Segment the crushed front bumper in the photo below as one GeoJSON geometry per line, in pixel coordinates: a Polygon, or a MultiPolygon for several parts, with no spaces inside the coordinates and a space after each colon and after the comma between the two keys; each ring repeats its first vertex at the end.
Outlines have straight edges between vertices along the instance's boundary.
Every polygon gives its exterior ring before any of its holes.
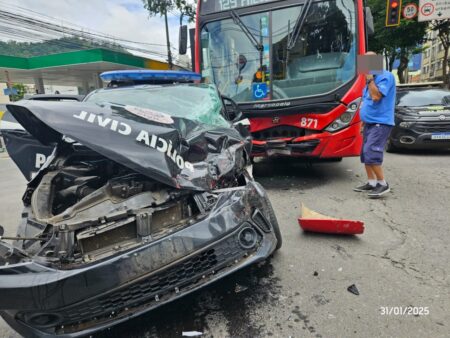
{"type": "Polygon", "coordinates": [[[251,182],[251,188],[232,190],[222,195],[217,203],[220,207],[213,209],[205,219],[163,238],[99,263],[72,270],[59,270],[45,267],[34,260],[0,267],[0,302],[2,310],[0,314],[15,330],[27,337],[75,337],[87,335],[123,322],[203,287],[241,268],[268,258],[275,249],[277,241],[270,224],[265,217],[260,217],[264,212],[264,192],[257,183],[251,182]],[[248,209],[249,205],[258,206],[248,209]]]}
{"type": "Polygon", "coordinates": [[[337,158],[355,156],[359,156],[362,145],[362,138],[360,134],[360,123],[356,123],[344,129],[335,133],[325,132],[321,132],[311,135],[294,138],[281,138],[269,140],[253,140],[252,156],[257,157],[288,156],[293,157],[333,158],[337,158]]]}

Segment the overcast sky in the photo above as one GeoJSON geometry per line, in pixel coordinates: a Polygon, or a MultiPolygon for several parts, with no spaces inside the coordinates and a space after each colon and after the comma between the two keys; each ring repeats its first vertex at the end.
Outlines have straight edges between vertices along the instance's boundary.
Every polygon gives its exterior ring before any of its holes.
{"type": "MultiPolygon", "coordinates": [[[[62,21],[66,21],[97,31],[126,39],[148,43],[154,43],[165,44],[165,37],[164,22],[162,18],[156,17],[149,18],[148,13],[144,8],[141,0],[20,0],[10,1],[0,0],[0,5],[8,10],[14,10],[13,6],[17,6],[48,15],[62,21]]],[[[170,24],[170,39],[173,47],[177,47],[178,41],[178,33],[179,17],[171,15],[169,20],[170,24]]],[[[146,46],[146,48],[154,48],[160,51],[166,51],[165,47],[160,47],[146,46]]]]}

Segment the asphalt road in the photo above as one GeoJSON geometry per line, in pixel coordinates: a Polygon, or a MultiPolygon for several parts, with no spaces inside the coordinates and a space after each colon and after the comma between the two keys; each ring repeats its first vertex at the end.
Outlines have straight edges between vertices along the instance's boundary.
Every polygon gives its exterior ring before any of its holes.
{"type": "MultiPolygon", "coordinates": [[[[280,251],[267,263],[245,270],[192,295],[132,321],[97,335],[99,337],[180,337],[183,331],[199,331],[208,337],[448,337],[450,333],[450,250],[450,153],[424,153],[387,154],[386,173],[393,192],[383,200],[368,200],[363,193],[355,193],[350,189],[363,181],[363,169],[356,158],[345,159],[340,163],[317,163],[310,169],[297,160],[277,160],[258,163],[255,168],[255,177],[266,187],[280,223],[284,244],[280,251]],[[338,217],[365,221],[366,230],[363,235],[354,237],[306,234],[300,231],[297,221],[301,202],[322,213],[338,217]],[[393,312],[398,313],[393,307],[409,307],[428,307],[429,315],[383,315],[381,307],[388,307],[393,312]],[[353,283],[361,295],[354,295],[346,290],[353,283]]],[[[0,223],[12,234],[20,212],[20,199],[26,183],[10,160],[0,155],[0,223]]],[[[18,337],[5,323],[0,322],[0,337],[18,337]]]]}

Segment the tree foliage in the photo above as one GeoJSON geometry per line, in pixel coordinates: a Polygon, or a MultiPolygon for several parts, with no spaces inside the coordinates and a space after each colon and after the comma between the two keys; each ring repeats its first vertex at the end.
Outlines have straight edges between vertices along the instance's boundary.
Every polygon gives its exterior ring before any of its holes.
{"type": "Polygon", "coordinates": [[[167,52],[169,67],[172,70],[172,54],[170,48],[169,30],[168,21],[168,13],[173,10],[177,10],[181,13],[180,20],[180,26],[183,17],[187,17],[190,22],[194,21],[195,17],[195,6],[191,0],[142,0],[143,2],[144,8],[148,10],[150,16],[154,16],[158,15],[166,17],[165,18],[166,34],[167,52]]]}
{"type": "Polygon", "coordinates": [[[185,0],[143,0],[144,8],[148,10],[150,16],[154,16],[158,15],[162,16],[169,12],[169,11],[176,10],[180,12],[180,14],[188,18],[192,22],[195,18],[195,5],[191,1],[185,0]]]}
{"type": "Polygon", "coordinates": [[[17,90],[17,94],[11,96],[12,101],[16,101],[21,100],[24,96],[26,92],[26,88],[24,84],[20,83],[14,83],[12,86],[12,88],[17,90]]]}
{"type": "MultiPolygon", "coordinates": [[[[400,64],[398,68],[398,75],[401,83],[405,83],[405,72],[411,55],[416,54],[422,51],[420,45],[424,42],[424,38],[427,26],[427,22],[419,22],[415,19],[409,20],[401,18],[399,26],[393,27],[385,27],[386,9],[386,0],[368,0],[368,4],[371,9],[374,19],[375,34],[369,38],[369,49],[378,53],[384,53],[388,58],[389,71],[392,71],[393,64],[396,59],[400,59],[400,64]]],[[[404,2],[403,6],[409,3],[414,3],[418,6],[418,0],[411,0],[413,1],[404,2]]]]}
{"type": "Polygon", "coordinates": [[[448,61],[450,42],[450,22],[449,18],[444,20],[436,20],[431,23],[431,29],[437,32],[438,37],[444,48],[443,65],[443,81],[448,87],[450,83],[448,76],[448,61]]]}

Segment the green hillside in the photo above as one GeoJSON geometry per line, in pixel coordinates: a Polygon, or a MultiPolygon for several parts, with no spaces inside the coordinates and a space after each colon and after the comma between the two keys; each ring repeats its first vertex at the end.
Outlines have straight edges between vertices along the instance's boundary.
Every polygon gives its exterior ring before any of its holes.
{"type": "Polygon", "coordinates": [[[44,55],[67,52],[77,50],[97,48],[113,49],[117,51],[126,52],[126,50],[117,45],[97,43],[74,37],[65,37],[60,39],[54,39],[41,42],[26,42],[8,41],[6,42],[0,41],[0,54],[21,57],[28,57],[44,55]]]}

